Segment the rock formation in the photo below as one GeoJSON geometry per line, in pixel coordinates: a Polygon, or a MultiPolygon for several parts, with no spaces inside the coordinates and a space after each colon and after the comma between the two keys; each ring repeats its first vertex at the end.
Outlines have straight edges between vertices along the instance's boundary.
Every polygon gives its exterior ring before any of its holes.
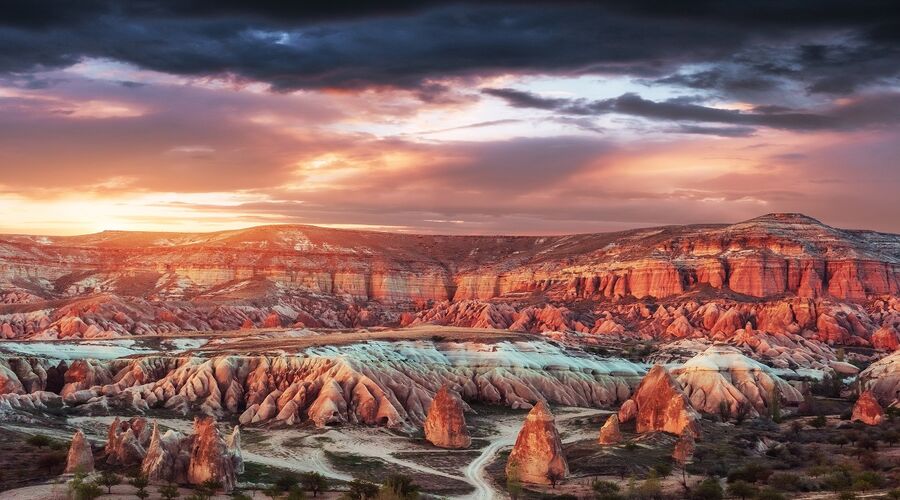
{"type": "MultiPolygon", "coordinates": [[[[601,318],[565,307],[578,299],[610,304],[624,298],[671,299],[703,287],[729,297],[734,293],[775,300],[783,296],[827,305],[841,301],[841,306],[900,293],[900,265],[897,254],[898,235],[835,229],[801,214],[771,214],[736,224],[650,228],[603,234],[585,234],[551,237],[457,237],[374,233],[303,226],[271,226],[202,234],[107,232],[76,237],[0,236],[0,303],[29,306],[0,313],[0,338],[90,338],[195,331],[288,326],[356,327],[393,323],[403,314],[403,325],[430,322],[463,326],[462,322],[534,332],[565,330],[600,332],[620,332],[619,318],[601,318]],[[502,304],[485,308],[482,301],[533,293],[563,306],[502,304]],[[266,298],[255,306],[233,303],[237,296],[266,298]]],[[[853,315],[810,314],[779,301],[776,314],[767,318],[758,311],[722,311],[720,318],[701,329],[695,316],[674,314],[654,322],[659,334],[675,338],[735,331],[752,319],[765,330],[811,331],[829,343],[866,343],[883,324],[853,323],[853,315]]],[[[883,331],[875,341],[891,341],[883,331]]]]}
{"type": "Polygon", "coordinates": [[[895,405],[900,397],[900,351],[891,354],[872,364],[859,374],[859,386],[865,392],[870,392],[875,399],[884,407],[895,405]]]}
{"type": "Polygon", "coordinates": [[[141,463],[146,453],[146,446],[150,442],[151,430],[147,425],[146,418],[136,417],[126,421],[121,421],[117,416],[109,427],[107,443],[105,447],[108,464],[129,465],[141,463]]]}
{"type": "Polygon", "coordinates": [[[723,345],[713,345],[671,372],[681,385],[689,399],[692,407],[704,413],[719,414],[726,412],[729,417],[741,414],[752,417],[767,413],[772,404],[771,398],[777,395],[783,404],[797,406],[803,401],[803,396],[795,388],[775,374],[770,368],[745,356],[736,347],[723,345]]]}
{"type": "Polygon", "coordinates": [[[622,441],[622,436],[619,427],[619,419],[618,415],[614,414],[609,417],[601,428],[598,440],[599,444],[604,445],[617,444],[622,441]]]}
{"type": "Polygon", "coordinates": [[[94,470],[94,462],[92,449],[84,434],[81,430],[77,430],[74,434],[71,442],[67,457],[65,473],[69,474],[80,473],[91,474],[94,470]]]}
{"type": "Polygon", "coordinates": [[[185,437],[173,430],[169,430],[164,435],[159,432],[158,424],[154,422],[150,442],[148,446],[146,455],[141,463],[141,470],[150,480],[172,482],[181,484],[187,482],[187,471],[190,460],[190,452],[193,442],[193,436],[185,437]]]}
{"type": "Polygon", "coordinates": [[[229,492],[233,490],[235,483],[235,464],[224,440],[218,432],[215,420],[210,417],[197,417],[194,421],[194,434],[187,474],[187,483],[198,485],[210,480],[216,481],[222,484],[224,492],[229,492]]]}
{"type": "Polygon", "coordinates": [[[627,406],[630,410],[620,412],[619,417],[622,422],[627,422],[632,418],[636,419],[636,429],[638,433],[661,431],[679,435],[688,432],[695,434],[699,433],[699,415],[691,405],[680,385],[662,365],[655,365],[643,379],[631,399],[632,403],[625,402],[623,409],[627,406]]]}
{"type": "Polygon", "coordinates": [[[443,448],[457,449],[466,448],[471,444],[471,438],[466,427],[463,403],[457,394],[444,385],[436,394],[430,406],[424,425],[425,438],[434,445],[443,448]]]}
{"type": "Polygon", "coordinates": [[[507,477],[517,477],[521,482],[540,484],[551,484],[550,476],[560,480],[568,476],[568,465],[564,454],[560,437],[555,425],[554,417],[545,403],[541,401],[533,407],[526,418],[525,422],[519,433],[515,444],[509,456],[506,468],[507,477]]]}
{"type": "Polygon", "coordinates": [[[865,391],[860,395],[853,408],[851,419],[853,421],[858,421],[872,426],[881,424],[884,420],[884,411],[882,407],[875,398],[871,391],[865,391]]]}

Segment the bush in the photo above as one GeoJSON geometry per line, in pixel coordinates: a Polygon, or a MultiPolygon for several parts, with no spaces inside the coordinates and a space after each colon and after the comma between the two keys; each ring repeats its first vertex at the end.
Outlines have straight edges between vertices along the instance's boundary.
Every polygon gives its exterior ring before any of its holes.
{"type": "Polygon", "coordinates": [[[620,492],[620,487],[615,483],[610,481],[596,480],[592,484],[592,490],[594,491],[595,495],[598,500],[620,500],[623,498],[620,492]]]}
{"type": "Polygon", "coordinates": [[[730,472],[727,477],[728,482],[734,482],[740,480],[750,483],[765,481],[772,475],[772,471],[770,468],[760,464],[751,462],[730,472]]]}
{"type": "Polygon", "coordinates": [[[879,473],[871,471],[864,471],[854,476],[852,484],[852,489],[858,491],[870,490],[882,487],[885,483],[885,478],[879,473]]]}
{"type": "Polygon", "coordinates": [[[111,487],[121,484],[122,480],[118,475],[110,471],[103,471],[101,475],[97,480],[97,483],[103,487],[107,488],[107,493],[111,495],[111,487]]]}
{"type": "Polygon", "coordinates": [[[319,492],[327,491],[328,483],[324,476],[316,472],[310,472],[302,474],[301,481],[304,489],[312,492],[313,496],[317,496],[319,492]]]}
{"type": "Polygon", "coordinates": [[[379,487],[372,483],[357,479],[355,479],[349,483],[349,491],[343,496],[348,500],[369,500],[374,498],[378,495],[379,487]]]}
{"type": "Polygon", "coordinates": [[[798,475],[784,472],[776,472],[771,475],[768,480],[768,484],[773,487],[780,490],[794,492],[803,490],[804,488],[803,480],[798,475]]]}
{"type": "Polygon", "coordinates": [[[50,438],[44,435],[34,435],[27,438],[26,443],[30,445],[35,447],[42,448],[51,444],[50,438]]]}
{"type": "Polygon", "coordinates": [[[815,428],[819,429],[824,428],[827,424],[827,419],[824,415],[820,414],[810,421],[810,425],[815,428]]]}
{"type": "Polygon", "coordinates": [[[723,491],[717,479],[712,478],[708,478],[699,483],[691,495],[691,498],[695,500],[721,500],[723,497],[723,491]]]}
{"type": "Polygon", "coordinates": [[[758,500],[786,500],[785,496],[779,492],[771,488],[764,488],[758,492],[755,498],[758,500]]]}
{"type": "Polygon", "coordinates": [[[418,498],[420,487],[413,482],[411,478],[399,474],[395,474],[388,477],[379,491],[379,498],[383,496],[388,498],[411,499],[418,498]]]}
{"type": "Polygon", "coordinates": [[[45,453],[38,458],[37,464],[42,468],[48,471],[48,473],[52,473],[66,463],[66,454],[61,452],[48,452],[50,453],[45,453]]]}
{"type": "Polygon", "coordinates": [[[732,482],[728,487],[728,492],[730,496],[741,498],[739,499],[744,500],[747,498],[752,497],[759,491],[756,487],[747,482],[742,480],[732,482]]]}
{"type": "Polygon", "coordinates": [[[299,476],[293,473],[285,473],[278,478],[275,482],[274,485],[279,491],[283,492],[287,492],[299,485],[300,480],[299,476]]]}

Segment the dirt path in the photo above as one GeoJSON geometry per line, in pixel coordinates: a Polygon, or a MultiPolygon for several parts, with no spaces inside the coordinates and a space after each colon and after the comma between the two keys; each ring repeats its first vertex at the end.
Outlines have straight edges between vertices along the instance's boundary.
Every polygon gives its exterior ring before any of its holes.
{"type": "MultiPolygon", "coordinates": [[[[462,498],[474,500],[489,500],[495,498],[501,498],[505,496],[502,492],[494,488],[486,474],[486,469],[493,461],[499,451],[504,448],[514,444],[522,424],[521,417],[509,417],[497,423],[499,431],[491,440],[491,444],[483,449],[481,455],[469,464],[464,471],[465,480],[475,487],[475,492],[462,498]]],[[[556,417],[557,426],[572,419],[607,413],[607,411],[594,409],[578,409],[574,412],[566,413],[560,412],[556,417]]],[[[582,436],[570,436],[566,441],[582,440],[582,436]]]]}

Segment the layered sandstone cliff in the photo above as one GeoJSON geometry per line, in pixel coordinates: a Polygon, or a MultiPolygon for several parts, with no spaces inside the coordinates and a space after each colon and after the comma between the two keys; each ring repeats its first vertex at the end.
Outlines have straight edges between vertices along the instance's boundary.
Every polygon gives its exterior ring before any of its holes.
{"type": "MultiPolygon", "coordinates": [[[[398,323],[403,312],[427,311],[429,304],[501,298],[507,303],[529,295],[564,304],[582,300],[604,303],[621,299],[668,299],[703,290],[740,300],[747,297],[775,299],[784,296],[831,301],[868,301],[900,293],[900,236],[836,229],[799,214],[773,214],[737,224],[669,227],[555,237],[506,237],[410,235],[328,229],[309,226],[272,226],[205,234],[107,232],[79,237],[0,236],[0,304],[0,338],[45,338],[90,337],[299,325],[345,327],[398,323]]],[[[516,329],[581,328],[564,312],[532,310],[506,323],[516,329]]],[[[847,325],[827,323],[811,326],[837,343],[846,340],[847,325]]],[[[677,319],[671,335],[691,335],[683,319],[677,319]]],[[[579,321],[587,331],[599,327],[593,322],[579,321]]],[[[431,321],[436,313],[419,317],[419,321],[431,321]]],[[[492,325],[490,313],[480,320],[492,325]]]]}

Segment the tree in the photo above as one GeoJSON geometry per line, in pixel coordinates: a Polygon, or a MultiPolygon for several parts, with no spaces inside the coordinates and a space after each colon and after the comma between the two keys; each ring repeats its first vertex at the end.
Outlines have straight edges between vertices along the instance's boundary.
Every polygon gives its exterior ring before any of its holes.
{"type": "Polygon", "coordinates": [[[48,473],[53,473],[54,469],[57,469],[63,465],[66,461],[66,455],[60,452],[48,452],[40,456],[38,460],[38,465],[48,471],[48,473]]]}
{"type": "Polygon", "coordinates": [[[94,482],[88,482],[84,480],[84,474],[78,473],[69,484],[69,488],[72,494],[73,500],[92,500],[97,498],[103,494],[100,486],[94,482]]]}
{"type": "Polygon", "coordinates": [[[27,438],[26,443],[30,445],[35,447],[42,448],[51,444],[51,439],[44,435],[34,435],[27,438]]]}
{"type": "Polygon", "coordinates": [[[819,414],[815,418],[811,420],[810,425],[815,428],[819,429],[824,428],[827,424],[827,420],[825,415],[819,414]]]}
{"type": "Polygon", "coordinates": [[[667,462],[662,462],[654,465],[653,469],[659,477],[664,478],[669,476],[672,472],[673,468],[671,463],[667,462]]]}
{"type": "Polygon", "coordinates": [[[549,470],[546,475],[547,478],[550,483],[552,488],[555,489],[558,484],[563,478],[562,474],[555,470],[549,470]]]}
{"type": "Polygon", "coordinates": [[[197,490],[197,494],[207,497],[211,497],[215,495],[215,493],[223,488],[222,482],[212,478],[210,478],[205,481],[198,486],[197,490]]]}
{"type": "Polygon", "coordinates": [[[236,490],[232,492],[231,497],[233,500],[252,500],[251,496],[239,490],[236,490]]]}
{"type": "Polygon", "coordinates": [[[180,493],[177,486],[171,483],[158,488],[159,493],[163,499],[170,500],[180,497],[180,493]]]}
{"type": "Polygon", "coordinates": [[[718,408],[720,417],[722,422],[727,422],[731,417],[731,410],[729,404],[725,401],[721,401],[718,408]]]}
{"type": "Polygon", "coordinates": [[[881,439],[891,447],[894,447],[899,440],[900,442],[900,433],[894,430],[890,430],[882,433],[881,439]]]}
{"type": "Polygon", "coordinates": [[[795,437],[799,436],[803,428],[803,424],[800,420],[796,420],[792,422],[791,423],[791,431],[795,436],[795,437]]]}
{"type": "Polygon", "coordinates": [[[718,480],[713,478],[707,478],[697,485],[695,489],[692,493],[691,498],[695,500],[722,500],[723,496],[723,492],[718,480]]]}
{"type": "Polygon", "coordinates": [[[592,483],[592,489],[594,492],[597,500],[619,500],[623,497],[620,493],[620,487],[615,483],[610,481],[594,480],[592,483]]]}
{"type": "Polygon", "coordinates": [[[122,480],[118,475],[110,471],[103,471],[100,476],[97,480],[97,483],[106,488],[108,494],[111,494],[111,487],[121,484],[122,480]]]}
{"type": "Polygon", "coordinates": [[[289,472],[282,475],[275,481],[274,486],[277,487],[280,491],[285,492],[289,491],[297,486],[300,482],[300,478],[294,473],[289,472]]]}
{"type": "Polygon", "coordinates": [[[287,495],[285,500],[304,500],[307,498],[305,492],[298,486],[296,486],[290,490],[287,495]]]}
{"type": "Polygon", "coordinates": [[[747,482],[742,480],[739,480],[732,483],[728,486],[728,493],[732,496],[740,498],[741,500],[745,500],[746,498],[754,496],[758,491],[756,487],[747,482]]]}
{"type": "Polygon", "coordinates": [[[400,474],[395,474],[388,477],[380,489],[379,494],[385,493],[392,494],[402,499],[413,499],[418,498],[420,487],[414,483],[411,478],[400,474]]]}
{"type": "Polygon", "coordinates": [[[349,489],[348,493],[344,495],[348,500],[369,500],[374,498],[378,493],[379,489],[377,485],[369,482],[358,479],[355,479],[349,483],[349,489]]]}
{"type": "Polygon", "coordinates": [[[738,425],[742,424],[745,420],[749,413],[750,409],[750,405],[743,401],[739,401],[737,404],[735,414],[735,420],[738,425]]]}
{"type": "Polygon", "coordinates": [[[772,388],[769,392],[770,410],[770,417],[775,423],[780,423],[782,418],[780,404],[781,394],[776,385],[772,388]]]}
{"type": "Polygon", "coordinates": [[[318,495],[319,492],[327,491],[328,485],[326,478],[317,472],[310,472],[302,474],[301,482],[305,490],[312,492],[314,497],[318,495]]]}
{"type": "Polygon", "coordinates": [[[830,441],[831,443],[839,446],[839,448],[843,448],[843,446],[849,443],[849,439],[846,436],[840,435],[831,438],[830,441]]]}
{"type": "Polygon", "coordinates": [[[128,484],[137,489],[136,490],[135,495],[142,500],[149,497],[149,493],[146,491],[146,487],[150,484],[148,478],[144,475],[140,473],[128,480],[128,484]]]}
{"type": "Polygon", "coordinates": [[[858,497],[857,496],[854,492],[850,491],[843,491],[839,493],[838,498],[840,500],[854,500],[858,497]]]}
{"type": "Polygon", "coordinates": [[[279,498],[283,492],[281,488],[276,485],[273,485],[263,490],[263,494],[270,498],[274,500],[279,498]]]}
{"type": "Polygon", "coordinates": [[[786,497],[784,495],[772,488],[766,487],[759,491],[756,495],[756,500],[786,500],[786,497]]]}

